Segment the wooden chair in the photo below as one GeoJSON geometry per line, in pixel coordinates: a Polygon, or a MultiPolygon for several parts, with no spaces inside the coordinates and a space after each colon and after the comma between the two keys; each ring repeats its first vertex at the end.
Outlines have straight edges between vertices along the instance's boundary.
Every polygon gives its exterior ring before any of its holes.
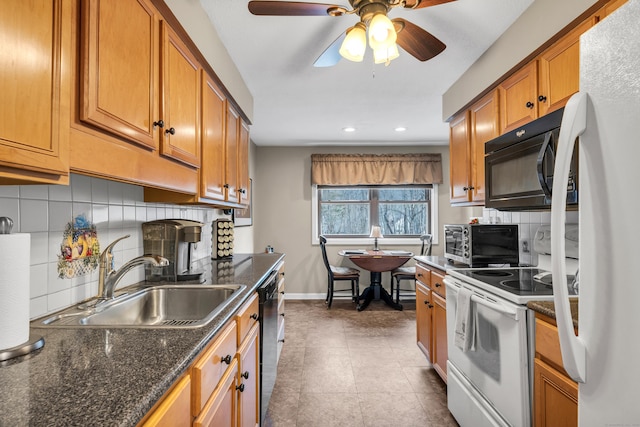
{"type": "MultiPolygon", "coordinates": [[[[399,304],[400,295],[400,291],[410,292],[415,295],[415,278],[416,270],[415,266],[410,266],[406,267],[402,266],[391,271],[390,294],[393,299],[394,287],[394,279],[396,283],[396,295],[395,302],[399,304]],[[409,280],[413,282],[414,286],[412,289],[400,289],[400,283],[404,280],[409,280]]],[[[431,255],[432,235],[428,234],[419,236],[422,243],[420,254],[421,256],[425,256],[431,255]]]]}
{"type": "Polygon", "coordinates": [[[334,292],[336,291],[340,292],[348,290],[346,289],[334,289],[334,285],[336,281],[351,281],[351,286],[352,300],[357,303],[359,296],[359,280],[360,270],[354,268],[334,266],[329,263],[326,251],[326,245],[327,239],[323,236],[319,236],[323,259],[326,268],[328,273],[328,279],[327,296],[325,302],[327,305],[327,309],[331,307],[334,292]]]}

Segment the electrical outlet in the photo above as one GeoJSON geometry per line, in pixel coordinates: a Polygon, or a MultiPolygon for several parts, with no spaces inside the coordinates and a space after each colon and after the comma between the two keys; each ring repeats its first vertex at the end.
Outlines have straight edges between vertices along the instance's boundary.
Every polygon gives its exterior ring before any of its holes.
{"type": "Polygon", "coordinates": [[[524,253],[528,253],[530,252],[529,247],[529,242],[527,240],[523,240],[522,243],[522,252],[524,253]]]}

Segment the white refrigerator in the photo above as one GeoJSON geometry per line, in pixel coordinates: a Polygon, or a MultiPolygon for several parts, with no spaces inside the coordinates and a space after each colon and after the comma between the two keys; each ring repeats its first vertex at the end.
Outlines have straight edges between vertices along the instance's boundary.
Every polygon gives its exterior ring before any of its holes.
{"type": "Polygon", "coordinates": [[[580,426],[640,426],[640,109],[640,0],[631,0],[583,35],[580,42],[580,91],[569,100],[563,116],[554,173],[554,188],[561,188],[567,181],[573,144],[579,144],[579,328],[577,337],[572,326],[568,303],[566,274],[574,271],[566,271],[564,247],[565,191],[553,191],[551,223],[553,289],[563,362],[567,371],[579,384],[578,418],[580,426]]]}

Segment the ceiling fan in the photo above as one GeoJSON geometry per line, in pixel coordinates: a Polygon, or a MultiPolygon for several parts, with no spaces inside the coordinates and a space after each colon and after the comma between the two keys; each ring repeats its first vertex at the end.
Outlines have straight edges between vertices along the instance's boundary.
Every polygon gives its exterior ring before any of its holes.
{"type": "Polygon", "coordinates": [[[335,65],[342,57],[357,62],[362,61],[366,47],[366,33],[368,29],[369,44],[374,53],[374,62],[387,64],[398,56],[396,44],[420,61],[429,60],[443,51],[447,46],[430,33],[416,25],[402,18],[388,19],[387,14],[392,8],[418,9],[450,2],[456,0],[349,0],[350,9],[341,6],[321,3],[263,0],[256,0],[248,2],[248,9],[253,15],[290,16],[338,16],[356,14],[360,17],[360,22],[348,29],[326,48],[314,63],[314,67],[326,67],[335,65]]]}

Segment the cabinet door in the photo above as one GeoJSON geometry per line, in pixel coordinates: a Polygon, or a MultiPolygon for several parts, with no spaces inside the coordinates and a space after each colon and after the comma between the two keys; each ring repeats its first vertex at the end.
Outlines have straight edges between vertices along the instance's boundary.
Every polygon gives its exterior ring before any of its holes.
{"type": "Polygon", "coordinates": [[[433,301],[432,316],[433,338],[432,364],[437,373],[442,377],[445,383],[447,382],[447,363],[448,355],[447,338],[446,315],[446,300],[439,295],[432,292],[433,301]]]}
{"type": "Polygon", "coordinates": [[[579,91],[579,36],[595,24],[596,17],[590,17],[540,55],[538,59],[539,73],[539,86],[538,105],[539,117],[544,115],[560,108],[564,107],[570,96],[579,91]]]}
{"type": "Polygon", "coordinates": [[[537,108],[537,65],[535,60],[533,62],[523,67],[505,80],[499,86],[499,95],[501,128],[503,132],[507,132],[517,128],[529,122],[538,117],[537,108]]]}
{"type": "Polygon", "coordinates": [[[229,427],[233,427],[237,426],[237,385],[238,365],[237,358],[234,357],[232,363],[226,371],[215,391],[210,398],[200,414],[193,422],[193,427],[218,427],[222,426],[229,427]]]}
{"type": "Polygon", "coordinates": [[[145,427],[186,427],[190,426],[192,421],[190,407],[190,389],[191,383],[189,374],[181,379],[155,410],[143,425],[145,427]]]}
{"type": "Polygon", "coordinates": [[[429,288],[419,281],[416,281],[416,311],[417,333],[417,344],[427,358],[427,359],[431,361],[431,352],[432,346],[431,342],[432,338],[431,334],[432,328],[432,313],[431,292],[429,288]]]}
{"type": "Polygon", "coordinates": [[[225,184],[227,192],[226,200],[230,202],[238,203],[238,150],[239,130],[240,118],[236,110],[227,103],[226,146],[226,151],[225,155],[226,161],[226,177],[225,184]]]}
{"type": "Polygon", "coordinates": [[[194,56],[164,20],[161,24],[163,45],[161,62],[162,66],[161,75],[162,98],[161,107],[161,116],[164,121],[164,127],[160,145],[162,154],[194,167],[200,167],[201,160],[200,153],[200,131],[199,127],[200,119],[200,66],[194,56]]]}
{"type": "Polygon", "coordinates": [[[534,423],[536,427],[543,427],[564,426],[569,427],[578,425],[578,389],[575,383],[536,357],[534,360],[534,423]]]}
{"type": "Polygon", "coordinates": [[[158,14],[148,0],[137,0],[122,2],[89,0],[82,3],[82,18],[81,75],[80,120],[146,147],[157,150],[158,144],[155,133],[159,134],[163,131],[154,127],[154,122],[158,121],[159,59],[158,14]]]}
{"type": "Polygon", "coordinates": [[[470,109],[471,130],[470,147],[471,201],[484,203],[485,199],[485,143],[490,140],[500,135],[498,91],[494,90],[472,106],[470,109]]]}
{"type": "Polygon", "coordinates": [[[240,132],[238,144],[238,176],[239,198],[239,202],[244,205],[249,205],[250,201],[250,190],[251,192],[249,177],[249,166],[248,162],[249,158],[249,126],[242,120],[240,120],[240,126],[239,130],[240,132]]]}
{"type": "Polygon", "coordinates": [[[238,426],[243,427],[257,427],[260,423],[260,416],[259,393],[260,383],[259,379],[260,375],[259,340],[259,325],[255,324],[238,351],[239,365],[239,374],[238,417],[238,426]]]}
{"type": "Polygon", "coordinates": [[[68,183],[69,165],[68,132],[63,132],[68,126],[69,121],[71,32],[71,2],[64,0],[40,2],[26,2],[22,0],[3,0],[0,16],[0,68],[0,91],[2,98],[0,105],[0,176],[36,182],[68,183]]]}
{"type": "Polygon", "coordinates": [[[226,114],[226,97],[218,86],[208,74],[203,71],[202,92],[202,161],[200,174],[201,178],[201,197],[224,201],[225,197],[224,186],[225,182],[225,136],[226,114]]]}
{"type": "Polygon", "coordinates": [[[450,124],[450,203],[469,202],[468,190],[469,184],[469,125],[470,123],[468,110],[453,118],[450,124]]]}

